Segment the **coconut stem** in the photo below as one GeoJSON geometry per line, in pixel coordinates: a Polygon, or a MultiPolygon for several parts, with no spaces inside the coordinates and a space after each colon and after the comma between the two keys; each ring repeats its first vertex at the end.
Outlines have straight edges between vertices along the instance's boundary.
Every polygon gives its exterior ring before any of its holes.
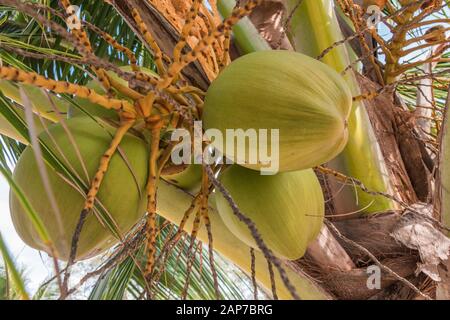
{"type": "Polygon", "coordinates": [[[277,295],[275,279],[274,274],[273,267],[272,263],[268,260],[267,261],[270,278],[271,284],[272,295],[274,300],[278,300],[278,296],[277,295]]]}
{"type": "Polygon", "coordinates": [[[256,260],[254,248],[250,248],[251,264],[251,276],[253,288],[254,300],[258,300],[258,286],[256,280],[256,269],[255,271],[256,265],[256,260]]]}
{"type": "Polygon", "coordinates": [[[156,200],[158,179],[157,174],[157,163],[159,152],[159,145],[161,129],[160,125],[152,129],[150,157],[149,162],[149,176],[147,186],[147,222],[146,226],[147,244],[146,248],[147,252],[147,258],[145,270],[145,278],[150,284],[150,278],[153,271],[156,251],[156,236],[157,232],[156,219],[157,215],[156,212],[157,204],[156,200]]]}
{"type": "Polygon", "coordinates": [[[74,232],[72,237],[70,253],[66,268],[64,279],[63,281],[61,294],[59,299],[62,300],[66,298],[68,291],[68,284],[71,273],[71,267],[74,263],[76,258],[77,249],[80,235],[85,222],[89,212],[86,210],[82,210],[74,232]]]}
{"type": "Polygon", "coordinates": [[[213,239],[212,225],[209,218],[208,209],[208,202],[210,191],[210,184],[208,176],[205,168],[203,166],[202,170],[201,205],[200,212],[206,227],[208,236],[208,241],[209,259],[211,270],[213,277],[214,286],[216,298],[219,300],[221,299],[219,288],[217,272],[216,272],[214,260],[213,239]]]}
{"type": "MultiPolygon", "coordinates": [[[[83,56],[89,55],[93,53],[93,50],[88,36],[86,32],[81,28],[79,29],[75,28],[71,28],[71,32],[75,37],[78,41],[78,42],[83,48],[82,52],[83,56]]],[[[109,80],[109,78],[104,69],[96,67],[92,68],[99,80],[105,88],[109,91],[111,87],[109,80]]],[[[72,3],[68,0],[61,0],[60,4],[61,3],[66,12],[68,16],[74,14],[75,12],[68,13],[72,3]]]]}
{"type": "Polygon", "coordinates": [[[169,87],[181,70],[189,64],[197,60],[201,53],[208,49],[210,46],[226,32],[232,28],[240,19],[250,14],[253,9],[264,0],[249,0],[243,8],[235,8],[230,17],[227,18],[198,43],[195,47],[181,58],[180,62],[174,61],[169,68],[166,76],[162,79],[158,85],[158,89],[163,89],[169,87]]]}
{"type": "Polygon", "coordinates": [[[114,135],[109,147],[102,156],[100,162],[99,167],[93,179],[89,190],[87,196],[85,203],[84,209],[88,212],[93,208],[96,196],[106,172],[108,169],[110,161],[112,157],[116,151],[123,138],[127,132],[133,125],[135,121],[133,120],[125,120],[117,130],[114,135]]]}
{"type": "Polygon", "coordinates": [[[96,103],[108,109],[113,109],[125,112],[131,115],[135,115],[134,107],[129,101],[110,98],[99,94],[89,88],[63,81],[57,81],[52,79],[48,79],[34,72],[27,72],[14,67],[0,66],[0,79],[10,80],[16,82],[28,84],[58,93],[74,94],[80,97],[89,99],[91,102],[96,103]]]}
{"type": "Polygon", "coordinates": [[[163,56],[162,52],[160,48],[145,24],[142,19],[139,12],[136,8],[132,8],[132,14],[133,18],[137,24],[139,29],[143,36],[145,41],[150,47],[153,53],[153,57],[155,61],[158,71],[158,75],[164,75],[166,71],[163,61],[163,56]]]}

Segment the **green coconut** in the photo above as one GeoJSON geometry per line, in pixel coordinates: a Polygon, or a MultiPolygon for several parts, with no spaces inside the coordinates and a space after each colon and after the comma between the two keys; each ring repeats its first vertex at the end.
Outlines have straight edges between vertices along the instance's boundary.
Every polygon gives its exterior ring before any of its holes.
{"type": "Polygon", "coordinates": [[[261,51],[246,55],[232,62],[212,83],[207,92],[203,115],[203,124],[206,129],[219,129],[226,143],[213,145],[231,160],[248,168],[259,170],[266,165],[258,162],[264,160],[259,155],[260,149],[258,144],[251,144],[246,141],[245,161],[253,163],[237,162],[236,149],[223,147],[228,143],[235,143],[239,140],[231,136],[227,139],[227,129],[242,129],[247,133],[254,129],[257,135],[264,129],[268,130],[269,154],[277,149],[271,147],[270,129],[279,129],[279,170],[284,171],[294,171],[313,167],[331,160],[343,150],[348,138],[347,120],[352,106],[352,95],[344,80],[336,71],[324,64],[303,54],[285,51],[261,51]],[[257,161],[251,161],[249,155],[255,155],[257,161]]]}
{"type": "MultiPolygon", "coordinates": [[[[309,169],[300,171],[280,173],[275,175],[262,175],[258,172],[236,165],[227,168],[220,177],[221,182],[231,195],[241,212],[253,221],[265,243],[277,256],[292,260],[302,257],[309,243],[316,238],[320,231],[323,223],[324,209],[324,199],[320,184],[313,170],[309,169]]],[[[224,223],[232,233],[249,246],[257,248],[256,243],[247,226],[236,217],[227,201],[221,193],[216,193],[215,198],[217,209],[224,223]]]]}
{"type": "MultiPolygon", "coordinates": [[[[60,212],[61,228],[44,187],[33,150],[28,146],[21,155],[14,172],[14,179],[42,220],[57,250],[59,259],[67,260],[70,252],[70,243],[86,198],[47,164],[46,169],[53,195],[60,212]]],[[[117,152],[112,156],[109,168],[106,172],[97,197],[100,203],[99,207],[104,207],[117,226],[119,232],[123,235],[138,222],[145,212],[145,188],[147,176],[148,148],[144,141],[127,133],[120,145],[123,156],[117,152]]],[[[86,175],[76,150],[78,149],[91,181],[98,168],[101,157],[108,147],[116,129],[102,122],[103,127],[89,117],[75,117],[65,122],[76,144],[75,148],[61,124],[52,125],[49,129],[50,136],[47,132],[42,133],[39,137],[63,163],[72,170],[88,185],[86,175]],[[59,148],[64,156],[57,149],[59,148]]],[[[97,217],[99,211],[95,210],[89,214],[81,232],[77,252],[77,261],[97,255],[117,243],[115,236],[97,217]]],[[[13,223],[17,232],[24,242],[35,249],[47,251],[47,247],[41,240],[16,196],[10,192],[10,210],[13,223]]]]}

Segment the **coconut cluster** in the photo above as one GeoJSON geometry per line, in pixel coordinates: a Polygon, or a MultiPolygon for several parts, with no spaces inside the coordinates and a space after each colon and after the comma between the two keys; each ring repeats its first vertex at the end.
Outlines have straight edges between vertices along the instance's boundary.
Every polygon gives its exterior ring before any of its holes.
{"type": "MultiPolygon", "coordinates": [[[[341,152],[347,143],[348,135],[347,121],[352,107],[352,95],[345,81],[336,71],[324,64],[303,54],[285,51],[263,51],[246,55],[232,62],[211,85],[207,93],[203,115],[204,126],[208,129],[219,129],[226,138],[226,129],[257,129],[279,129],[279,173],[272,175],[262,175],[259,171],[264,168],[262,160],[251,163],[244,161],[225,170],[220,178],[239,208],[254,222],[267,246],[278,256],[289,259],[297,259],[303,256],[308,244],[316,238],[322,226],[324,213],[324,201],[321,186],[312,168],[331,160],[341,152]]],[[[225,198],[219,194],[215,197],[218,210],[226,226],[241,240],[253,247],[257,246],[246,225],[237,219],[225,198]]],[[[227,143],[213,144],[225,156],[238,163],[235,151],[225,147],[227,143]]],[[[260,144],[247,144],[245,160],[250,158],[249,153],[260,155],[260,144]]]]}
{"type": "MultiPolygon", "coordinates": [[[[297,259],[303,256],[309,243],[316,238],[323,224],[324,200],[320,184],[312,168],[333,159],[345,146],[348,134],[347,123],[352,103],[351,93],[342,77],[323,63],[298,53],[283,51],[264,51],[246,55],[232,62],[211,85],[207,92],[202,117],[204,127],[225,133],[226,129],[279,129],[279,173],[263,176],[260,171],[265,168],[262,162],[234,164],[222,171],[219,178],[243,213],[254,222],[264,242],[278,256],[288,259],[297,259]]],[[[58,172],[49,163],[44,166],[51,191],[50,195],[41,175],[42,170],[31,147],[27,147],[16,166],[14,179],[44,224],[58,252],[58,258],[68,260],[71,249],[71,243],[86,197],[86,193],[117,128],[111,125],[116,115],[80,99],[63,126],[56,123],[39,136],[43,146],[54,156],[66,172],[58,172]],[[86,113],[95,115],[87,118],[86,113]]],[[[145,140],[128,132],[120,144],[120,152],[114,153],[99,190],[94,209],[88,216],[79,236],[76,260],[86,259],[103,252],[119,242],[144,217],[146,205],[146,184],[148,172],[149,146],[145,140]]],[[[11,192],[10,201],[12,220],[19,235],[31,247],[47,252],[47,245],[43,243],[16,195],[11,192]]],[[[234,235],[251,247],[258,247],[247,226],[236,218],[227,200],[220,194],[215,194],[212,198],[224,223],[234,235]]],[[[163,174],[162,178],[180,188],[193,192],[199,191],[202,174],[201,165],[192,164],[181,171],[163,174]]],[[[213,144],[225,157],[232,158],[225,147],[213,144]]],[[[92,89],[102,94],[102,87],[90,82],[92,89]]],[[[255,151],[250,148],[247,152],[260,153],[257,145],[255,151]]]]}

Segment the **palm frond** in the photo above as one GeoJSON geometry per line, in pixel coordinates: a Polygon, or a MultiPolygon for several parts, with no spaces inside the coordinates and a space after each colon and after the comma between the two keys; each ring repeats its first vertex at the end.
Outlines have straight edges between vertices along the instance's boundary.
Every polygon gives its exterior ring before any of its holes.
{"type": "MultiPolygon", "coordinates": [[[[133,258],[129,257],[100,277],[95,284],[90,294],[89,299],[104,299],[109,300],[130,298],[135,299],[141,299],[145,296],[146,284],[141,269],[137,267],[136,262],[143,260],[143,247],[133,258]]],[[[180,241],[171,254],[164,265],[164,269],[161,273],[159,280],[152,289],[153,299],[180,299],[185,288],[187,264],[190,256],[188,252],[190,239],[186,234],[185,241],[180,241]]],[[[200,248],[193,258],[193,266],[187,295],[187,299],[194,299],[211,300],[216,298],[212,273],[208,258],[208,250],[198,241],[194,248],[200,248]]],[[[250,283],[247,276],[218,256],[215,261],[221,293],[225,299],[241,300],[247,298],[242,289],[247,287],[247,294],[251,294],[250,283]]],[[[158,248],[159,253],[164,242],[170,235],[168,228],[164,228],[161,233],[158,248]]]]}

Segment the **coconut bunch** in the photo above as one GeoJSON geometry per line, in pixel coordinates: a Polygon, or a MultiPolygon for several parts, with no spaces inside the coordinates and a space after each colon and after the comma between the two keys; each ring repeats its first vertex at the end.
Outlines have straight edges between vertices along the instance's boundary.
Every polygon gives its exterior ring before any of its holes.
{"type": "MultiPolygon", "coordinates": [[[[243,213],[254,222],[267,246],[279,257],[293,260],[303,256],[308,244],[315,239],[322,226],[324,211],[324,200],[320,184],[312,168],[330,160],[342,151],[347,141],[347,120],[351,105],[351,94],[340,76],[326,65],[299,53],[283,51],[264,51],[250,54],[238,59],[226,67],[210,87],[206,95],[202,118],[206,129],[220,130],[226,138],[226,129],[279,130],[278,146],[271,145],[269,151],[279,158],[279,171],[264,173],[265,165],[258,158],[256,163],[239,163],[238,159],[221,145],[211,144],[225,156],[238,163],[223,169],[219,178],[243,213]]],[[[72,109],[64,125],[56,123],[38,137],[46,145],[88,185],[91,181],[117,128],[113,125],[116,114],[84,99],[79,99],[77,108],[72,109]]],[[[145,138],[130,131],[120,143],[120,152],[111,155],[111,161],[97,195],[98,203],[108,214],[119,235],[126,235],[145,215],[145,190],[148,173],[149,145],[145,138]]],[[[55,191],[56,206],[61,209],[59,218],[54,215],[51,203],[45,195],[45,188],[32,150],[29,146],[21,156],[14,173],[14,178],[42,219],[56,245],[59,258],[66,260],[70,257],[72,237],[76,230],[79,215],[85,201],[85,195],[68,183],[65,178],[48,165],[46,169],[51,189],[55,191]]],[[[76,260],[80,260],[97,255],[117,244],[120,238],[112,234],[100,221],[96,215],[89,215],[79,236],[76,260]]],[[[28,245],[40,250],[47,250],[46,244],[41,241],[15,194],[11,193],[11,213],[17,232],[28,245]]],[[[226,227],[237,237],[250,247],[258,247],[246,225],[235,217],[227,200],[220,194],[216,194],[213,201],[226,227]]],[[[201,165],[192,164],[173,172],[166,171],[162,178],[187,191],[199,191],[202,178],[201,165]]],[[[106,93],[96,82],[87,85],[100,94],[106,93]]],[[[254,149],[246,148],[246,158],[252,153],[259,154],[259,145],[254,149]]]]}

